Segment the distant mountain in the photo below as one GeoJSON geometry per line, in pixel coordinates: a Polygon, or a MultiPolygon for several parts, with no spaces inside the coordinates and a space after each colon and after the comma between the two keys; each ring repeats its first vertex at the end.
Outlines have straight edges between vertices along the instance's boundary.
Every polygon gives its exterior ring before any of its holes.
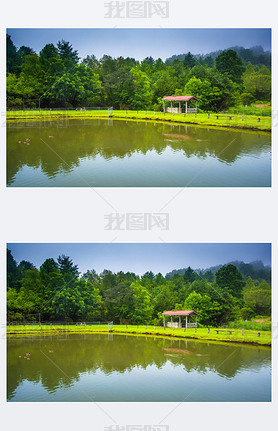
{"type": "MultiPolygon", "coordinates": [[[[244,65],[248,64],[250,61],[252,64],[260,67],[264,65],[269,68],[271,67],[271,55],[270,51],[264,51],[263,47],[259,46],[255,46],[251,48],[246,48],[238,46],[233,46],[235,47],[230,47],[224,50],[219,50],[211,52],[207,54],[198,54],[194,55],[197,59],[205,61],[206,57],[210,57],[214,60],[220,53],[229,49],[236,51],[239,56],[243,61],[244,65]]],[[[181,60],[183,61],[187,53],[183,53],[185,54],[174,55],[166,59],[165,63],[170,66],[174,60],[181,60]]]]}
{"type": "MultiPolygon", "coordinates": [[[[243,276],[244,280],[245,280],[249,277],[260,281],[264,280],[270,283],[271,281],[271,269],[269,265],[264,265],[261,260],[257,260],[249,263],[246,263],[242,261],[235,261],[229,262],[225,265],[231,264],[236,266],[243,276]]],[[[222,264],[218,265],[212,266],[208,268],[197,268],[193,270],[199,274],[205,274],[206,272],[210,272],[214,275],[223,265],[222,264]]],[[[180,269],[175,269],[170,272],[166,274],[165,278],[169,280],[176,274],[184,275],[187,268],[182,268],[180,269]]]]}

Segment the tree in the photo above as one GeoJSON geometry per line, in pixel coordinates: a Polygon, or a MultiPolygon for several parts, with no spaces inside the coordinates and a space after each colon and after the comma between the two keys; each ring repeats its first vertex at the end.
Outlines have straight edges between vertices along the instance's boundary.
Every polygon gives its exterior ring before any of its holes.
{"type": "Polygon", "coordinates": [[[43,79],[43,74],[41,66],[37,54],[32,54],[34,55],[29,55],[25,56],[24,62],[21,67],[21,72],[17,83],[17,87],[19,95],[25,99],[35,99],[39,98],[42,93],[43,79]]]}
{"type": "Polygon", "coordinates": [[[178,80],[169,69],[168,69],[160,71],[155,74],[154,73],[153,96],[153,100],[156,101],[159,97],[162,98],[171,95],[175,93],[175,89],[178,88],[178,80]]]}
{"type": "Polygon", "coordinates": [[[57,45],[58,53],[59,57],[62,59],[64,66],[65,70],[67,70],[67,71],[72,68],[77,64],[79,60],[78,51],[73,49],[72,45],[68,42],[64,40],[60,40],[57,45]]]}
{"type": "Polygon", "coordinates": [[[109,75],[116,71],[116,62],[111,56],[105,55],[100,59],[99,64],[100,62],[100,74],[102,78],[102,79],[107,75],[109,75]]]}
{"type": "Polygon", "coordinates": [[[192,310],[196,311],[199,315],[198,319],[201,324],[208,325],[212,325],[214,322],[211,311],[212,309],[212,305],[210,296],[206,295],[201,295],[200,293],[192,292],[186,299],[184,304],[184,308],[188,310],[192,310]]]}
{"type": "Polygon", "coordinates": [[[99,280],[98,275],[94,269],[92,270],[88,270],[82,275],[82,279],[86,280],[86,281],[91,283],[93,285],[99,280]]]}
{"type": "Polygon", "coordinates": [[[191,95],[193,95],[199,99],[199,107],[204,110],[210,110],[212,106],[213,88],[212,89],[211,84],[208,80],[204,79],[199,79],[194,76],[187,83],[184,88],[184,94],[191,95]]]}
{"type": "Polygon", "coordinates": [[[18,282],[20,277],[19,272],[17,267],[17,263],[12,255],[11,250],[7,249],[7,287],[18,289],[20,287],[18,282]]]}
{"type": "MultiPolygon", "coordinates": [[[[39,60],[43,73],[44,89],[47,93],[49,99],[51,99],[50,95],[52,94],[52,90],[53,86],[58,79],[64,72],[64,66],[62,58],[59,56],[58,49],[52,44],[46,44],[39,54],[39,60]]],[[[48,101],[45,96],[44,98],[48,101]]],[[[55,93],[55,87],[54,90],[55,93]]]]}
{"type": "Polygon", "coordinates": [[[138,283],[132,282],[130,287],[134,293],[135,304],[132,316],[132,323],[137,324],[144,324],[150,322],[153,312],[153,308],[151,296],[147,289],[138,283]]]}
{"type": "Polygon", "coordinates": [[[138,110],[148,109],[152,101],[152,97],[151,82],[146,73],[142,72],[139,68],[131,68],[130,73],[134,80],[135,88],[134,98],[132,103],[132,107],[138,110]]]}
{"type": "Polygon", "coordinates": [[[75,281],[70,285],[66,285],[62,290],[57,292],[57,293],[53,299],[52,304],[56,318],[66,320],[78,321],[85,312],[85,303],[77,287],[77,281],[75,281]]]}
{"type": "Polygon", "coordinates": [[[86,105],[93,106],[99,103],[100,99],[101,83],[98,75],[93,72],[91,68],[87,68],[83,65],[77,65],[72,71],[65,74],[60,78],[57,81],[51,90],[54,97],[62,102],[64,106],[82,106],[86,105]]]}
{"type": "Polygon", "coordinates": [[[13,42],[10,35],[7,34],[6,38],[7,68],[7,75],[10,73],[17,75],[20,73],[20,66],[21,62],[20,61],[20,57],[17,51],[16,47],[13,42]]]}
{"type": "Polygon", "coordinates": [[[59,256],[57,260],[58,262],[58,268],[61,273],[63,276],[66,282],[76,281],[79,275],[78,266],[73,264],[72,260],[68,256],[62,255],[60,256],[59,256]]]}
{"type": "Polygon", "coordinates": [[[264,280],[256,287],[253,281],[249,278],[246,283],[243,293],[244,302],[246,307],[250,308],[253,312],[253,313],[265,315],[270,315],[271,311],[271,289],[269,284],[264,280]]]}
{"type": "Polygon", "coordinates": [[[215,60],[215,64],[216,68],[220,73],[225,74],[233,81],[237,83],[242,83],[242,76],[245,70],[241,59],[238,55],[234,50],[229,49],[229,50],[223,52],[217,56],[215,60]]]}
{"type": "Polygon", "coordinates": [[[117,323],[129,323],[132,321],[133,311],[135,308],[135,301],[134,293],[129,286],[117,285],[105,291],[103,300],[106,311],[106,318],[113,321],[117,323]]]}
{"type": "MultiPolygon", "coordinates": [[[[18,295],[18,302],[20,305],[23,314],[28,316],[29,315],[36,315],[40,312],[43,307],[44,303],[44,291],[45,289],[41,279],[39,271],[35,268],[33,269],[29,269],[25,271],[24,277],[21,282],[21,286],[20,291],[18,295]]],[[[34,320],[37,320],[37,317],[34,317],[34,320]]]]}
{"type": "Polygon", "coordinates": [[[154,59],[150,56],[151,57],[146,57],[141,63],[141,70],[146,73],[147,73],[148,76],[152,76],[151,75],[154,69],[155,63],[154,59]]]}
{"type": "Polygon", "coordinates": [[[96,57],[92,54],[93,55],[88,55],[82,60],[81,64],[86,66],[87,67],[88,67],[94,71],[94,73],[97,73],[99,69],[100,65],[96,57]]]}
{"type": "Polygon", "coordinates": [[[6,302],[7,306],[7,310],[8,320],[12,320],[16,321],[24,319],[23,318],[22,309],[22,305],[19,300],[19,295],[16,289],[12,288],[8,288],[7,293],[6,302]]]}
{"type": "Polygon", "coordinates": [[[156,317],[158,313],[173,309],[174,309],[175,305],[175,304],[179,302],[179,298],[177,294],[173,289],[170,284],[165,285],[159,286],[158,294],[155,296],[154,301],[154,314],[156,317]]]}
{"type": "Polygon", "coordinates": [[[84,314],[83,312],[82,318],[91,321],[95,321],[101,318],[102,304],[103,304],[99,289],[94,287],[91,282],[84,282],[84,280],[80,280],[78,284],[78,288],[84,301],[85,307],[84,314]]]}
{"type": "Polygon", "coordinates": [[[253,67],[249,67],[245,74],[243,76],[243,81],[247,92],[253,96],[253,99],[260,100],[264,100],[268,101],[271,97],[271,75],[269,70],[264,66],[257,72],[255,72],[253,67]]]}
{"type": "Polygon", "coordinates": [[[230,264],[229,265],[225,265],[220,268],[216,273],[215,277],[217,285],[222,288],[228,288],[229,291],[233,296],[238,297],[242,297],[242,292],[243,288],[245,285],[242,275],[237,269],[234,265],[230,264]]]}
{"type": "Polygon", "coordinates": [[[189,52],[188,52],[183,61],[184,66],[187,68],[191,68],[195,66],[196,64],[196,60],[194,56],[189,52]]]}
{"type": "Polygon", "coordinates": [[[134,79],[131,73],[127,70],[119,70],[105,76],[103,84],[103,87],[105,94],[106,103],[110,106],[112,105],[116,108],[124,109],[122,108],[126,107],[131,107],[135,96],[135,84],[134,79]]]}
{"type": "Polygon", "coordinates": [[[32,270],[36,269],[34,265],[30,262],[25,260],[23,260],[18,264],[17,268],[18,274],[19,279],[21,280],[25,277],[26,273],[26,271],[32,270]]]}
{"type": "Polygon", "coordinates": [[[196,279],[196,275],[197,275],[191,267],[189,266],[186,270],[183,277],[185,282],[187,282],[191,283],[196,279]]]}
{"type": "Polygon", "coordinates": [[[40,276],[41,280],[44,285],[44,295],[45,303],[43,308],[43,312],[46,318],[50,318],[54,317],[54,312],[52,304],[53,297],[65,286],[65,281],[63,275],[59,270],[57,262],[52,258],[48,258],[50,259],[46,259],[40,267],[40,276]]]}
{"type": "Polygon", "coordinates": [[[25,59],[26,56],[35,55],[36,55],[35,51],[32,48],[24,46],[21,46],[17,52],[19,56],[20,62],[23,63],[24,63],[25,59]]]}

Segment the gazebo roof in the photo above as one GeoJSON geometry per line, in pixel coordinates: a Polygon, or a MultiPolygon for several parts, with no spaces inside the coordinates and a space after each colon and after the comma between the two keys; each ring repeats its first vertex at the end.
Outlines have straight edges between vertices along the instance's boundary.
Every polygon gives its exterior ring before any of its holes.
{"type": "Polygon", "coordinates": [[[179,311],[167,311],[163,313],[162,314],[162,315],[177,316],[187,315],[188,316],[192,314],[197,315],[199,314],[193,310],[181,310],[179,311]]]}
{"type": "Polygon", "coordinates": [[[162,99],[162,100],[167,101],[182,101],[199,100],[194,96],[189,96],[186,95],[182,96],[167,96],[163,98],[162,99]]]}

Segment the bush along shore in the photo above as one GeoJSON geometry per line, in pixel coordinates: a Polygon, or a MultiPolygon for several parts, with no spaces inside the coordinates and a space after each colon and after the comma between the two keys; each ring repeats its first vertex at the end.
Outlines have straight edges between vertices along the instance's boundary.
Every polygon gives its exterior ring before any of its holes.
{"type": "Polygon", "coordinates": [[[79,108],[75,110],[40,110],[8,111],[6,116],[7,122],[22,121],[47,121],[71,119],[92,119],[96,118],[131,120],[139,120],[163,122],[205,126],[221,128],[244,129],[249,130],[271,132],[271,116],[259,111],[253,114],[208,113],[186,114],[177,114],[149,111],[115,110],[111,111],[105,110],[86,110],[79,108]]]}
{"type": "Polygon", "coordinates": [[[271,331],[245,330],[247,329],[219,328],[166,328],[150,325],[114,325],[109,328],[107,324],[93,325],[82,323],[76,324],[67,324],[61,325],[49,324],[7,325],[7,336],[41,336],[58,335],[66,333],[71,334],[81,334],[108,333],[134,335],[141,335],[160,336],[164,337],[192,339],[221,342],[239,343],[246,344],[266,346],[271,346],[271,331]]]}

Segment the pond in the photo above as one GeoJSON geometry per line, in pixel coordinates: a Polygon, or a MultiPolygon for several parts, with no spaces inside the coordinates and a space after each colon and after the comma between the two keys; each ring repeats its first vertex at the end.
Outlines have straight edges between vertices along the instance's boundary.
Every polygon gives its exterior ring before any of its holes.
{"type": "Polygon", "coordinates": [[[183,125],[173,125],[162,123],[115,120],[95,120],[69,120],[46,122],[20,122],[7,124],[7,185],[19,187],[172,187],[271,187],[271,134],[234,130],[234,131],[183,125]]]}
{"type": "Polygon", "coordinates": [[[186,401],[271,401],[271,349],[264,347],[212,343],[188,340],[176,340],[158,337],[105,334],[70,334],[61,336],[12,338],[8,338],[7,367],[7,397],[9,401],[139,401],[186,401]]]}

